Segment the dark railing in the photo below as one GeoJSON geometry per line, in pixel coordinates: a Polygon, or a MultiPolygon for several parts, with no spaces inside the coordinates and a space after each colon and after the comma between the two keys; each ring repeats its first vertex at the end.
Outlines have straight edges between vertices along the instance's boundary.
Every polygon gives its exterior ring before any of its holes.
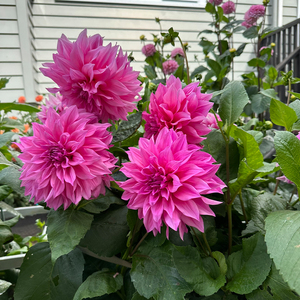
{"type": "MultiPolygon", "coordinates": [[[[293,76],[300,78],[300,35],[299,37],[300,29],[300,18],[292,22],[285,25],[273,32],[269,35],[262,41],[262,45],[268,46],[272,43],[275,43],[274,53],[270,60],[270,64],[274,65],[279,72],[282,71],[287,72],[293,69],[293,76]]],[[[286,102],[286,90],[284,86],[277,86],[276,89],[278,93],[279,98],[284,102],[286,102]]],[[[293,91],[300,92],[300,83],[292,86],[293,91]]]]}

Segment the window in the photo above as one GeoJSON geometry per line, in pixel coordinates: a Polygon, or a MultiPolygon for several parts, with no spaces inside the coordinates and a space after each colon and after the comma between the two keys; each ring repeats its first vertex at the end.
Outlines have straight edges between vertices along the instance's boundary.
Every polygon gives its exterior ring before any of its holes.
{"type": "Polygon", "coordinates": [[[182,7],[204,8],[206,4],[206,0],[139,0],[88,0],[55,0],[58,2],[78,2],[85,3],[83,2],[90,3],[103,3],[124,4],[133,4],[142,5],[161,6],[182,7]]]}

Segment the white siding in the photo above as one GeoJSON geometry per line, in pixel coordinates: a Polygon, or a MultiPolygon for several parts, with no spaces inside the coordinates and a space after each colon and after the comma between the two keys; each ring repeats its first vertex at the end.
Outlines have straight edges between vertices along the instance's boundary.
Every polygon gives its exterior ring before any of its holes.
{"type": "Polygon", "coordinates": [[[11,102],[18,99],[19,96],[24,95],[24,91],[23,76],[21,60],[20,45],[18,30],[17,13],[15,0],[1,0],[0,9],[0,77],[9,77],[10,80],[5,89],[0,90],[0,102],[11,102]]]}

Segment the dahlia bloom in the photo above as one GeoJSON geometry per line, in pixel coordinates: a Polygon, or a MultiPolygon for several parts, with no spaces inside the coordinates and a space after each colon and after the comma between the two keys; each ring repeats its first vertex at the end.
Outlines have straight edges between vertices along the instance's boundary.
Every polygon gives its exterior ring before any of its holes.
{"type": "Polygon", "coordinates": [[[246,23],[253,26],[254,25],[256,24],[257,18],[255,18],[252,16],[250,16],[249,11],[249,10],[245,13],[244,18],[246,23]]]}
{"type": "Polygon", "coordinates": [[[216,5],[214,6],[219,6],[223,1],[224,0],[209,0],[209,3],[216,5]]]}
{"type": "Polygon", "coordinates": [[[222,6],[222,7],[224,14],[230,14],[234,12],[235,12],[236,8],[235,10],[235,3],[231,1],[229,1],[225,2],[222,6]]]}
{"type": "Polygon", "coordinates": [[[144,45],[142,49],[142,52],[146,57],[153,56],[156,51],[155,45],[153,44],[146,44],[148,45],[144,45]]]}
{"type": "MultiPolygon", "coordinates": [[[[206,118],[203,120],[203,124],[210,128],[220,129],[219,128],[218,124],[213,113],[208,113],[206,118]]],[[[216,114],[218,121],[221,121],[221,119],[218,114],[216,114]]]]}
{"type": "Polygon", "coordinates": [[[166,127],[177,132],[182,132],[186,134],[188,143],[195,144],[199,144],[204,138],[200,137],[207,134],[211,131],[205,124],[206,117],[213,103],[209,102],[213,94],[201,94],[201,87],[199,87],[197,82],[188,85],[182,89],[182,85],[180,79],[171,75],[165,85],[159,84],[155,94],[151,94],[150,99],[149,110],[150,114],[143,112],[143,117],[146,121],[144,138],[156,137],[163,128],[166,127]]]}
{"type": "Polygon", "coordinates": [[[182,240],[184,233],[188,231],[186,225],[194,227],[203,232],[204,230],[202,215],[208,215],[215,216],[209,205],[216,205],[220,203],[202,196],[211,193],[222,193],[222,188],[226,186],[215,174],[220,166],[213,164],[215,161],[210,154],[200,151],[198,146],[189,144],[185,135],[181,133],[177,133],[171,129],[164,128],[160,132],[155,141],[154,137],[150,139],[142,138],[139,141],[139,148],[129,148],[128,154],[130,162],[124,164],[121,170],[129,179],[119,185],[124,189],[122,200],[129,200],[127,208],[137,210],[139,218],[143,220],[145,227],[148,232],[153,231],[154,236],[160,231],[164,222],[167,227],[167,238],[169,234],[169,228],[178,231],[182,240]]]}
{"type": "Polygon", "coordinates": [[[51,106],[48,110],[48,114],[44,124],[33,123],[33,136],[27,137],[21,137],[18,145],[22,152],[19,157],[24,163],[20,178],[22,182],[21,186],[25,186],[25,195],[31,195],[30,201],[33,197],[35,203],[42,201],[46,202],[48,207],[58,209],[62,204],[66,210],[71,203],[78,204],[83,197],[87,200],[97,197],[100,194],[105,194],[105,186],[109,186],[112,179],[110,175],[115,166],[116,158],[108,151],[109,145],[112,139],[112,135],[105,129],[111,125],[107,124],[93,123],[94,115],[90,113],[80,111],[76,106],[72,106],[58,114],[51,106]]]}
{"type": "MultiPolygon", "coordinates": [[[[259,52],[263,51],[262,50],[267,48],[268,47],[264,46],[260,48],[259,52]]],[[[271,51],[271,57],[274,53],[274,51],[272,48],[271,51]]]]}
{"type": "Polygon", "coordinates": [[[69,41],[64,34],[59,40],[57,48],[58,53],[53,55],[54,63],[45,63],[40,70],[46,76],[50,77],[59,87],[47,89],[52,93],[60,92],[63,97],[63,104],[70,106],[74,105],[87,111],[95,114],[101,122],[107,122],[109,118],[114,121],[120,119],[126,120],[127,114],[136,108],[134,101],[139,100],[138,93],[142,88],[138,79],[138,72],[133,71],[128,61],[127,56],[123,54],[122,49],[117,46],[113,46],[110,44],[103,46],[103,38],[98,34],[87,38],[87,31],[83,30],[80,34],[77,40],[74,42],[69,41]]]}
{"type": "Polygon", "coordinates": [[[255,25],[256,25],[256,23],[252,24],[250,24],[245,21],[244,21],[240,24],[243,26],[247,28],[247,29],[255,25]]]}
{"type": "Polygon", "coordinates": [[[248,11],[249,13],[249,17],[257,20],[259,18],[264,16],[265,14],[265,6],[263,5],[252,5],[248,11]]]}
{"type": "Polygon", "coordinates": [[[45,105],[42,105],[41,108],[41,112],[37,113],[37,117],[39,118],[42,123],[45,123],[47,116],[48,109],[51,107],[58,111],[60,113],[67,107],[63,105],[62,102],[63,97],[59,94],[61,93],[56,93],[56,95],[54,96],[50,94],[49,93],[48,100],[46,97],[45,105]]]}
{"type": "Polygon", "coordinates": [[[173,59],[178,55],[183,56],[181,57],[185,57],[185,56],[184,52],[182,48],[174,48],[171,53],[171,58],[173,59]]]}
{"type": "Polygon", "coordinates": [[[168,61],[163,62],[162,66],[163,68],[163,72],[165,75],[169,75],[175,72],[179,66],[177,62],[173,60],[166,60],[168,61]]]}

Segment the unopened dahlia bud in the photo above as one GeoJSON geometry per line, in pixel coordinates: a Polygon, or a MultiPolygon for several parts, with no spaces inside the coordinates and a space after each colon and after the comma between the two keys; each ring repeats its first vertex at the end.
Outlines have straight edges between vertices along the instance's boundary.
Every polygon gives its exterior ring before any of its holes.
{"type": "Polygon", "coordinates": [[[143,40],[141,41],[145,40],[145,35],[141,35],[140,38],[140,40],[143,40]]]}
{"type": "Polygon", "coordinates": [[[228,50],[230,51],[228,52],[232,53],[236,52],[236,49],[234,48],[232,48],[228,50]]]}
{"type": "Polygon", "coordinates": [[[271,47],[275,47],[277,45],[275,43],[271,43],[271,47]]]}

